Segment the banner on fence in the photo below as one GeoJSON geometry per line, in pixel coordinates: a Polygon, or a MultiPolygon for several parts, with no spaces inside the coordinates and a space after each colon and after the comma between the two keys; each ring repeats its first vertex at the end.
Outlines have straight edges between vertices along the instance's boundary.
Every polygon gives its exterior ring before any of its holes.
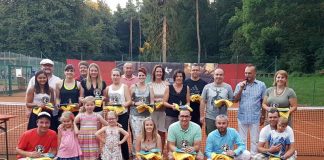
{"type": "MultiPolygon", "coordinates": [[[[206,63],[200,63],[201,71],[201,78],[208,83],[213,82],[213,73],[214,69],[218,67],[224,69],[224,81],[232,86],[233,89],[235,89],[235,85],[239,82],[245,79],[244,74],[244,70],[247,64],[228,64],[206,63]]],[[[190,78],[190,70],[192,63],[171,63],[149,62],[132,62],[134,69],[134,74],[138,73],[137,72],[138,68],[143,67],[147,70],[147,77],[146,81],[149,82],[151,81],[151,76],[153,69],[155,65],[160,64],[164,67],[165,71],[165,80],[173,84],[173,76],[174,72],[178,69],[183,70],[186,74],[186,78],[190,78]]],[[[103,79],[109,84],[111,83],[111,78],[110,74],[112,69],[116,67],[123,70],[123,65],[127,62],[123,61],[118,61],[114,62],[108,61],[96,61],[88,60],[87,63],[95,63],[99,65],[103,79]]],[[[72,64],[75,68],[76,77],[80,76],[79,75],[78,64],[81,60],[71,59],[67,59],[67,64],[72,64]]]]}
{"type": "MultiPolygon", "coordinates": [[[[112,69],[116,67],[116,63],[112,61],[99,61],[87,60],[88,64],[95,63],[99,66],[101,73],[101,75],[103,79],[107,84],[111,84],[111,78],[110,73],[112,69]]],[[[80,73],[79,74],[78,64],[80,61],[81,60],[73,59],[67,59],[66,62],[68,64],[72,64],[74,66],[75,70],[75,76],[78,77],[79,77],[80,73]]]]}

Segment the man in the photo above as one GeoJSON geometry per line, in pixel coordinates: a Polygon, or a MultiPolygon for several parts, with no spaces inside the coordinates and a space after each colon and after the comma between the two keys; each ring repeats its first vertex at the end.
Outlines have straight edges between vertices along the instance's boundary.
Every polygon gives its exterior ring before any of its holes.
{"type": "MultiPolygon", "coordinates": [[[[200,96],[204,87],[207,83],[204,80],[200,79],[200,73],[201,75],[200,66],[197,64],[193,64],[191,67],[191,72],[190,70],[191,77],[184,82],[185,85],[189,86],[190,91],[190,95],[198,95],[200,96]]],[[[192,114],[191,112],[192,120],[192,121],[200,125],[201,127],[200,118],[200,111],[199,109],[200,101],[191,101],[190,104],[190,106],[193,110],[192,114]]]]}
{"type": "Polygon", "coordinates": [[[248,64],[245,69],[245,76],[246,80],[237,84],[234,94],[234,98],[236,102],[239,102],[238,117],[238,127],[239,133],[246,145],[247,142],[247,134],[249,130],[250,132],[251,150],[251,154],[254,155],[257,153],[257,144],[259,133],[260,117],[264,121],[264,116],[261,117],[261,104],[264,93],[266,89],[265,83],[260,81],[256,80],[256,68],[253,64],[248,64]]]}
{"type": "MultiPolygon", "coordinates": [[[[266,141],[267,142],[270,135],[270,131],[276,129],[279,118],[279,111],[275,108],[271,108],[269,112],[267,113],[268,117],[268,120],[269,124],[262,128],[260,133],[258,145],[257,147],[259,154],[256,154],[253,159],[257,160],[261,160],[268,159],[269,156],[266,154],[262,154],[265,153],[274,153],[280,151],[280,150],[282,146],[281,145],[271,146],[269,149],[266,145],[266,141]]],[[[292,128],[289,126],[287,126],[287,127],[284,132],[284,133],[288,135],[290,143],[291,143],[289,148],[284,156],[288,155],[292,155],[289,159],[291,160],[296,158],[296,155],[293,155],[295,152],[294,141],[294,136],[292,128]]]]}
{"type": "Polygon", "coordinates": [[[50,154],[55,155],[57,151],[58,144],[57,137],[55,131],[49,129],[51,122],[51,115],[46,112],[42,112],[38,114],[37,121],[37,128],[32,129],[24,132],[20,138],[16,150],[18,154],[16,159],[28,157],[33,158],[37,158],[44,157],[44,154],[50,154]]]}
{"type": "Polygon", "coordinates": [[[137,83],[139,81],[138,77],[133,74],[134,70],[132,63],[126,62],[123,67],[123,71],[124,73],[121,77],[121,82],[129,87],[133,84],[137,83]]]}
{"type": "Polygon", "coordinates": [[[168,159],[174,159],[172,152],[175,152],[180,150],[185,153],[189,153],[195,152],[197,153],[196,158],[196,159],[201,160],[203,160],[204,156],[203,155],[200,151],[200,144],[202,139],[202,135],[200,126],[189,120],[191,120],[190,111],[188,110],[181,110],[178,117],[179,121],[174,123],[170,125],[168,132],[168,138],[167,136],[169,150],[168,159]]]}
{"type": "Polygon", "coordinates": [[[206,117],[202,116],[200,119],[201,123],[206,123],[206,132],[207,136],[208,134],[216,129],[215,123],[215,119],[217,115],[223,114],[227,115],[227,107],[224,103],[222,106],[218,107],[215,106],[214,101],[217,100],[223,99],[232,100],[233,98],[233,91],[230,85],[224,82],[223,83],[224,77],[224,73],[223,69],[219,68],[216,68],[214,72],[214,82],[207,84],[204,88],[202,94],[202,99],[200,103],[200,112],[202,113],[206,113],[206,117]]]}
{"type": "Polygon", "coordinates": [[[88,70],[89,64],[85,61],[80,61],[78,64],[80,76],[75,80],[81,81],[80,82],[87,77],[88,70]]]}
{"type": "Polygon", "coordinates": [[[234,157],[234,159],[237,159],[246,160],[250,159],[250,152],[246,150],[246,147],[240,136],[234,128],[229,128],[228,125],[228,117],[222,114],[217,116],[215,121],[216,127],[217,129],[210,133],[207,138],[206,143],[205,155],[206,155],[208,159],[212,159],[217,155],[222,156],[220,155],[225,155],[230,157],[234,157]],[[234,147],[236,144],[237,148],[235,150],[234,147]]]}
{"type": "MultiPolygon", "coordinates": [[[[54,75],[53,76],[54,66],[54,62],[52,60],[48,59],[43,59],[40,63],[41,67],[41,71],[42,69],[46,74],[48,79],[49,85],[49,86],[55,90],[56,83],[60,81],[61,79],[58,77],[54,75]]],[[[35,76],[33,76],[29,81],[27,90],[32,87],[34,86],[35,82],[35,76]]]]}

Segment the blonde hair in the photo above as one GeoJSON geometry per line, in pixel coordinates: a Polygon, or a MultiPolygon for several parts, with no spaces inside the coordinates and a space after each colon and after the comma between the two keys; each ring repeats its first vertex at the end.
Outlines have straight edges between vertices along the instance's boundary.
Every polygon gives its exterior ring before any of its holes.
{"type": "Polygon", "coordinates": [[[91,89],[92,81],[90,77],[90,68],[95,67],[98,71],[98,75],[96,79],[96,83],[98,88],[101,90],[103,89],[101,72],[99,66],[95,63],[91,63],[88,68],[88,72],[86,80],[86,86],[89,91],[91,89]]]}
{"type": "Polygon", "coordinates": [[[141,135],[142,133],[142,140],[140,141],[144,142],[146,139],[147,138],[146,133],[145,126],[145,122],[150,121],[152,121],[153,123],[153,129],[152,134],[153,142],[157,142],[157,133],[158,135],[157,131],[156,126],[153,120],[151,117],[148,117],[144,119],[142,126],[141,135]]]}
{"type": "Polygon", "coordinates": [[[84,105],[85,103],[90,102],[94,103],[95,105],[95,98],[92,96],[89,96],[85,97],[82,101],[83,105],[84,106],[80,107],[79,112],[83,113],[86,112],[84,105]]]}
{"type": "Polygon", "coordinates": [[[286,79],[285,87],[288,87],[288,73],[284,70],[279,70],[275,73],[274,77],[273,86],[277,86],[276,79],[276,78],[279,74],[285,77],[286,79]]]}
{"type": "Polygon", "coordinates": [[[289,121],[287,118],[283,117],[279,117],[278,124],[280,123],[286,125],[288,125],[289,121]]]}
{"type": "Polygon", "coordinates": [[[85,97],[82,101],[82,103],[92,102],[95,103],[95,98],[92,96],[89,96],[85,97]]]}
{"type": "Polygon", "coordinates": [[[115,116],[116,120],[118,120],[118,114],[114,111],[110,111],[106,113],[106,120],[110,114],[111,115],[115,116]]]}
{"type": "Polygon", "coordinates": [[[68,119],[72,121],[73,123],[75,116],[74,118],[74,114],[70,111],[64,111],[61,116],[59,120],[61,123],[64,119],[68,119]]]}

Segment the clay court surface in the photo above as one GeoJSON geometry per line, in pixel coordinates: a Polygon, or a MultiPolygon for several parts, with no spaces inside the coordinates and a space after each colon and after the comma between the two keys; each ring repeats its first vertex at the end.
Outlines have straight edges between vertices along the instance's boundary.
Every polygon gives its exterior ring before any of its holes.
{"type": "MultiPolygon", "coordinates": [[[[303,160],[317,160],[324,159],[324,124],[323,126],[324,118],[324,109],[318,109],[314,109],[300,110],[294,113],[293,126],[295,137],[295,142],[298,154],[298,159],[303,160]]],[[[23,104],[25,92],[21,93],[16,93],[9,97],[7,96],[0,96],[0,114],[18,115],[18,117],[11,119],[8,123],[9,150],[9,153],[13,155],[15,154],[15,148],[20,135],[26,130],[28,120],[25,115],[25,109],[23,104]]],[[[229,126],[237,128],[236,113],[237,113],[236,109],[231,108],[228,113],[230,120],[229,126]]],[[[0,130],[0,160],[3,156],[1,154],[5,154],[5,139],[4,133],[0,130]]],[[[12,155],[10,159],[16,159],[12,155]]],[[[203,139],[207,138],[204,134],[203,139]]],[[[205,146],[205,142],[203,142],[203,146],[205,146]]]]}
{"type": "Polygon", "coordinates": [[[19,93],[15,93],[11,96],[4,95],[0,95],[0,102],[23,102],[25,101],[24,97],[25,99],[25,92],[21,92],[19,93]]]}

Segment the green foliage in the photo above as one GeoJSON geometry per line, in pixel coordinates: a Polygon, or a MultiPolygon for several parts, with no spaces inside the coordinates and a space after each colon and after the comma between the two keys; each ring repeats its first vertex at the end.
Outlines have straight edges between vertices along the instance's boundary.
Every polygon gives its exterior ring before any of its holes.
{"type": "Polygon", "coordinates": [[[0,16],[2,20],[0,24],[1,41],[0,50],[5,51],[11,51],[28,54],[32,56],[37,56],[41,54],[45,54],[54,59],[63,61],[68,57],[73,58],[81,52],[88,54],[94,54],[99,55],[98,58],[102,58],[102,53],[108,53],[108,51],[117,51],[118,38],[116,38],[111,14],[109,9],[106,4],[101,2],[95,5],[91,4],[86,1],[78,0],[69,1],[61,0],[50,0],[46,1],[38,0],[32,1],[9,1],[6,3],[1,3],[1,9],[0,16]],[[109,39],[104,36],[109,35],[109,39]]]}
{"type": "MultiPolygon", "coordinates": [[[[54,59],[63,61],[67,58],[81,58],[85,59],[106,60],[130,60],[130,51],[132,51],[133,60],[150,61],[161,61],[162,45],[162,27],[163,17],[167,17],[167,60],[175,62],[197,62],[197,54],[198,50],[196,30],[196,0],[168,0],[162,5],[155,0],[128,0],[125,8],[119,8],[113,14],[105,2],[101,0],[97,3],[90,0],[33,0],[27,1],[5,0],[0,2],[0,51],[10,51],[33,56],[44,54],[54,59]],[[145,42],[150,43],[150,48],[139,54],[139,49],[145,42]],[[132,21],[132,48],[130,48],[130,25],[132,21]]],[[[275,0],[271,1],[265,0],[219,0],[210,2],[209,0],[199,0],[199,19],[201,46],[201,62],[226,63],[255,63],[262,72],[273,72],[275,64],[278,69],[284,69],[291,73],[312,73],[324,69],[324,2],[320,0],[275,0]]]]}
{"type": "MultiPolygon", "coordinates": [[[[252,54],[254,55],[259,66],[264,66],[272,62],[268,61],[273,57],[277,56],[279,59],[279,64],[280,68],[290,71],[294,71],[307,73],[311,73],[322,66],[323,57],[318,53],[322,53],[320,47],[323,46],[323,23],[322,21],[324,13],[323,8],[323,2],[316,0],[309,1],[277,0],[273,1],[259,0],[245,0],[243,3],[242,9],[236,11],[236,15],[231,20],[232,23],[241,23],[241,25],[236,32],[237,34],[241,34],[245,39],[241,45],[249,45],[252,54]]],[[[237,46],[240,44],[235,44],[233,45],[237,46]]]]}

